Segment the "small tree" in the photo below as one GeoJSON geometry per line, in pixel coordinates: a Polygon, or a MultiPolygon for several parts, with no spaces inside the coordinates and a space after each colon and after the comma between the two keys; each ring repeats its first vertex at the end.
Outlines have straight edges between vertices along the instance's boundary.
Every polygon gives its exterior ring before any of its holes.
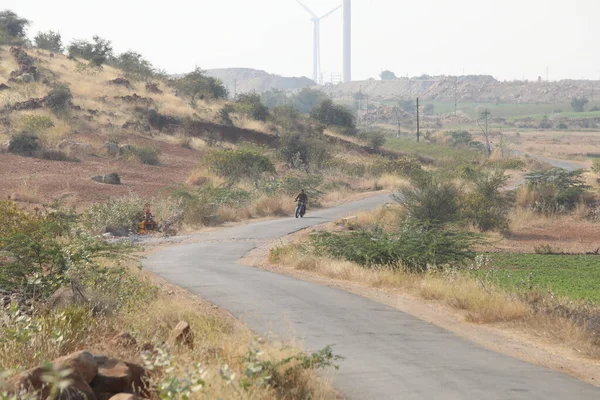
{"type": "Polygon", "coordinates": [[[397,79],[396,75],[392,71],[386,70],[380,74],[381,81],[382,80],[395,80],[397,79]]]}
{"type": "Polygon", "coordinates": [[[585,111],[585,107],[589,101],[588,99],[584,97],[578,98],[579,97],[574,97],[571,102],[572,109],[576,112],[583,112],[585,111]]]}
{"type": "Polygon", "coordinates": [[[177,90],[178,94],[188,98],[192,107],[195,107],[197,101],[207,99],[227,99],[227,90],[221,81],[212,77],[208,77],[202,69],[196,68],[195,70],[187,74],[183,77],[174,81],[174,85],[177,90]]]}
{"type": "Polygon", "coordinates": [[[21,45],[26,43],[26,32],[27,26],[31,23],[28,20],[20,17],[15,13],[9,10],[0,11],[0,45],[21,45]]]}
{"type": "Polygon", "coordinates": [[[64,113],[70,105],[71,101],[73,97],[72,93],[69,87],[65,85],[57,85],[50,91],[46,99],[46,103],[51,110],[56,114],[64,113]]]}
{"type": "Polygon", "coordinates": [[[312,109],[310,113],[311,118],[325,125],[338,127],[353,130],[356,128],[355,117],[353,113],[343,106],[334,104],[331,99],[326,99],[312,109]]]}
{"type": "Polygon", "coordinates": [[[265,105],[270,108],[281,106],[288,104],[288,98],[285,91],[280,90],[276,89],[271,89],[260,94],[261,102],[265,105]]]}
{"type": "Polygon", "coordinates": [[[420,223],[428,225],[441,225],[457,221],[460,217],[459,198],[459,192],[453,183],[437,175],[429,173],[422,172],[411,177],[412,187],[408,188],[402,189],[399,194],[394,196],[394,199],[405,206],[410,217],[420,223]]]}
{"type": "Polygon", "coordinates": [[[509,178],[500,170],[490,172],[468,169],[464,176],[472,185],[471,191],[465,195],[462,207],[464,216],[466,221],[471,223],[483,232],[498,229],[500,230],[508,228],[508,214],[510,203],[509,199],[502,190],[509,178]]]}
{"type": "Polygon", "coordinates": [[[290,102],[299,112],[304,113],[308,113],[317,105],[329,97],[322,91],[318,89],[307,88],[303,88],[297,93],[290,97],[290,102]]]}
{"type": "Polygon", "coordinates": [[[154,74],[154,69],[151,63],[142,56],[141,54],[134,51],[128,51],[121,54],[110,63],[115,67],[123,70],[128,78],[140,80],[151,78],[154,74]]]}
{"type": "Polygon", "coordinates": [[[240,94],[235,102],[235,107],[237,111],[247,116],[252,119],[260,121],[266,121],[270,116],[269,108],[261,103],[261,96],[255,93],[251,93],[247,94],[240,94]]]}
{"type": "Polygon", "coordinates": [[[46,32],[40,32],[35,36],[34,41],[36,47],[42,49],[50,51],[56,53],[62,53],[64,49],[61,36],[59,32],[55,32],[51,30],[46,32]]]}
{"type": "Polygon", "coordinates": [[[67,49],[70,56],[75,57],[79,57],[89,61],[93,66],[101,66],[113,57],[112,51],[113,51],[111,42],[96,35],[93,38],[93,43],[83,40],[77,40],[72,42],[67,49]]]}
{"type": "Polygon", "coordinates": [[[434,105],[430,103],[431,104],[426,104],[423,109],[424,115],[428,115],[429,116],[434,114],[435,112],[435,107],[434,105]]]}
{"type": "Polygon", "coordinates": [[[585,184],[583,177],[584,170],[569,171],[559,168],[554,168],[548,171],[530,173],[525,177],[531,190],[535,191],[536,199],[531,206],[535,211],[548,214],[565,212],[574,209],[577,204],[583,199],[585,193],[589,190],[589,186],[585,184]]]}

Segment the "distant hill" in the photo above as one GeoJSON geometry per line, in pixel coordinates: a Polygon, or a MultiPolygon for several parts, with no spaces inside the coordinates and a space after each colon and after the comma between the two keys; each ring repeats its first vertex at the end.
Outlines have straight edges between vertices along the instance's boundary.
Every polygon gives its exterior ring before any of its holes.
{"type": "Polygon", "coordinates": [[[372,100],[389,101],[419,97],[427,101],[453,101],[456,95],[457,100],[461,102],[516,103],[555,103],[568,102],[574,97],[593,97],[593,86],[597,91],[600,86],[598,81],[577,80],[545,81],[540,79],[535,81],[499,81],[488,75],[454,77],[450,76],[439,76],[433,77],[427,76],[416,78],[400,78],[393,80],[377,80],[357,81],[336,85],[327,90],[336,99],[351,99],[360,91],[369,96],[372,100]]]}
{"type": "Polygon", "coordinates": [[[232,93],[235,83],[237,86],[237,93],[245,93],[254,91],[261,93],[271,89],[286,90],[300,89],[306,87],[315,85],[315,82],[306,77],[284,77],[277,75],[268,73],[264,71],[247,68],[225,68],[221,69],[210,69],[206,71],[208,75],[222,80],[232,93]]]}

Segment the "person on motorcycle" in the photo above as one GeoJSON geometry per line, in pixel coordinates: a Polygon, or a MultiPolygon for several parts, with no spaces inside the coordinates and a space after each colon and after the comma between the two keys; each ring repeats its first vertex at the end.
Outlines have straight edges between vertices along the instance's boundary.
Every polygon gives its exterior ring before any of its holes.
{"type": "Polygon", "coordinates": [[[303,188],[300,193],[296,196],[295,201],[296,202],[298,202],[299,201],[304,203],[305,205],[308,201],[308,197],[303,188]]]}

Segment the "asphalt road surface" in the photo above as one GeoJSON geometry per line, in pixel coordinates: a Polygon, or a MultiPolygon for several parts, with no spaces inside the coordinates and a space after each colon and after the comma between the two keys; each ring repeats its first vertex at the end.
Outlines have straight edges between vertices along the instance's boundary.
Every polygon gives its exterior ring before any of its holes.
{"type": "Polygon", "coordinates": [[[347,292],[238,264],[238,260],[255,247],[256,240],[275,239],[305,228],[352,214],[360,210],[371,209],[390,200],[388,195],[369,198],[330,209],[308,212],[305,219],[288,218],[254,223],[199,235],[201,242],[171,247],[155,253],[143,263],[146,268],[169,281],[229,311],[256,332],[264,335],[273,334],[287,339],[298,338],[309,350],[317,350],[329,344],[334,345],[334,352],[345,357],[339,372],[335,374],[334,383],[350,399],[435,399],[440,400],[461,399],[506,399],[575,400],[600,399],[600,389],[560,373],[487,350],[444,330],[395,309],[347,292]]]}

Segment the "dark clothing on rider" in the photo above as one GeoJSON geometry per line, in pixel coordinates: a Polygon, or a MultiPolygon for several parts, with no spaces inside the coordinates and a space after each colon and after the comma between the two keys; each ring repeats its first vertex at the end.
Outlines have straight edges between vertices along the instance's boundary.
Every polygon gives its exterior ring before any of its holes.
{"type": "Polygon", "coordinates": [[[300,201],[306,203],[307,203],[308,199],[308,197],[305,192],[301,192],[301,193],[297,195],[295,201],[300,201]]]}

